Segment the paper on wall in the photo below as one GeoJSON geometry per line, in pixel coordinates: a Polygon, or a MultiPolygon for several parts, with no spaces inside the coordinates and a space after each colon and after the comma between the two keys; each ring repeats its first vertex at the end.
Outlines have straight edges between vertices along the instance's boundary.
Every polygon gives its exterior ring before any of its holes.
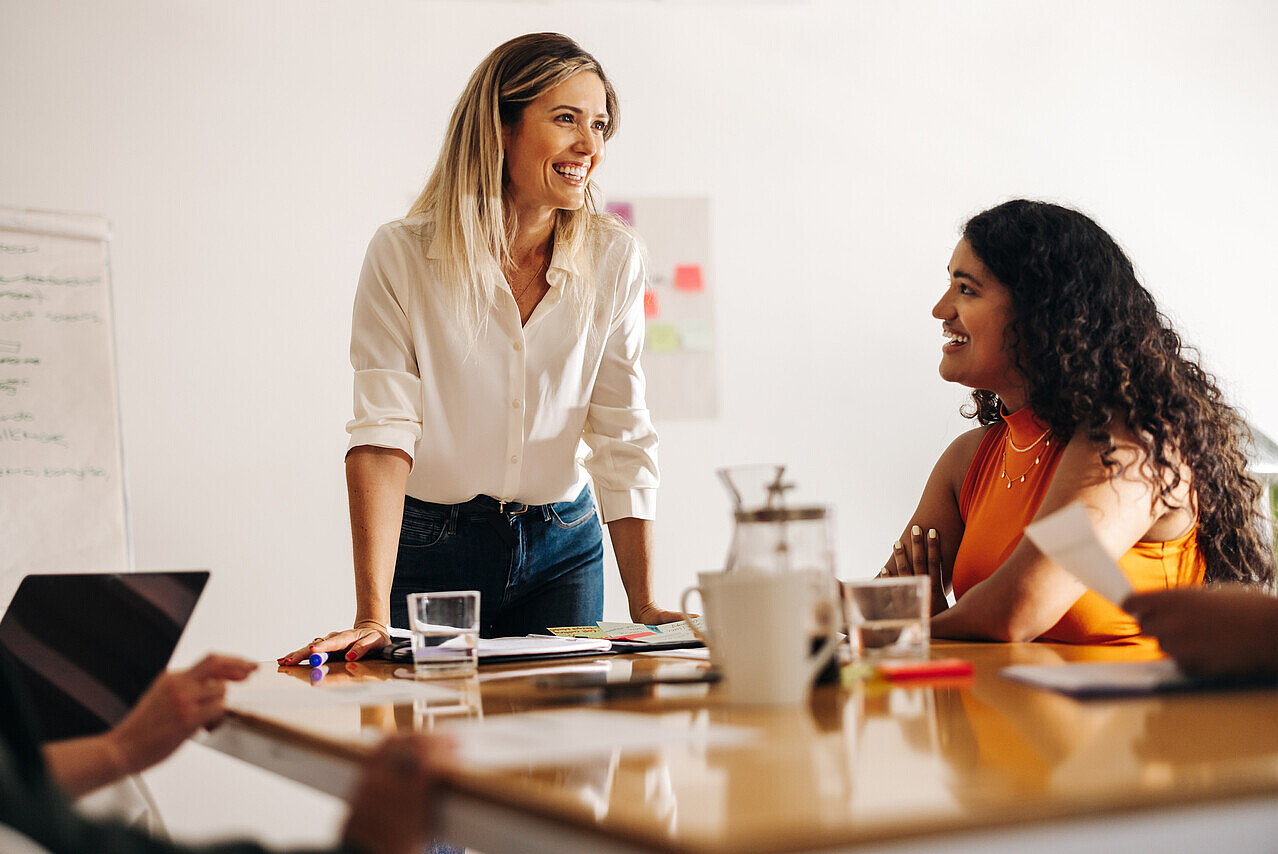
{"type": "Polygon", "coordinates": [[[1096,535],[1089,517],[1081,504],[1072,504],[1027,526],[1025,534],[1045,555],[1072,574],[1088,587],[1118,606],[1133,590],[1131,583],[1113,558],[1105,550],[1096,535]]]}

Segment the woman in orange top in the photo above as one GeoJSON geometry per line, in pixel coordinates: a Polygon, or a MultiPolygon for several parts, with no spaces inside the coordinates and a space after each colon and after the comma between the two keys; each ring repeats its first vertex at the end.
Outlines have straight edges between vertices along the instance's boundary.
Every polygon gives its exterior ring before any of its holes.
{"type": "Polygon", "coordinates": [[[973,388],[973,416],[981,426],[956,438],[934,467],[913,517],[883,571],[890,575],[929,574],[933,581],[933,636],[1018,641],[1041,639],[1075,643],[1128,643],[1141,633],[1136,621],[1049,560],[1021,535],[1028,523],[1078,501],[1085,507],[1102,544],[1114,555],[1138,592],[1216,581],[1269,582],[1273,576],[1272,555],[1257,520],[1259,486],[1246,474],[1243,446],[1249,439],[1243,419],[1225,404],[1212,379],[1182,353],[1181,341],[1137,279],[1129,259],[1107,233],[1082,213],[1046,203],[1015,199],[970,219],[949,264],[949,286],[932,313],[943,322],[942,378],[973,388]],[[952,589],[957,601],[949,607],[945,594],[952,589]]]}

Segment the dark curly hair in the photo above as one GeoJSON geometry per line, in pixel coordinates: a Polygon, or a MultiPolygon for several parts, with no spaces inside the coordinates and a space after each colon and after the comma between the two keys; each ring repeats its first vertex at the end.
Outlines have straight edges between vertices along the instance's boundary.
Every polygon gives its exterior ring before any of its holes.
{"type": "MultiPolygon", "coordinates": [[[[974,253],[1010,292],[1015,319],[1007,330],[1016,366],[1026,381],[1029,407],[1064,442],[1083,426],[1113,478],[1122,475],[1123,467],[1115,458],[1111,424],[1126,423],[1144,449],[1154,483],[1164,483],[1161,496],[1166,502],[1180,481],[1178,462],[1190,468],[1198,502],[1198,545],[1206,561],[1206,580],[1270,584],[1274,577],[1273,551],[1259,507],[1261,487],[1246,471],[1251,434],[1241,416],[1225,403],[1213,379],[1185,349],[1180,338],[1136,276],[1130,260],[1109,234],[1084,214],[1052,203],[1014,199],[970,218],[962,233],[974,253]]],[[[983,425],[1001,421],[1000,401],[992,390],[973,391],[974,410],[963,411],[983,425]]]]}

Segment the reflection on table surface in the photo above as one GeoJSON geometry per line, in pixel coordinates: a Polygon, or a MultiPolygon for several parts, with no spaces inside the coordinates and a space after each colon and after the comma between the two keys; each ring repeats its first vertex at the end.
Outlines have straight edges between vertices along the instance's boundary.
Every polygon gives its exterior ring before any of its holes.
{"type": "MultiPolygon", "coordinates": [[[[645,713],[689,737],[651,751],[615,751],[590,760],[463,771],[453,785],[476,796],[664,849],[747,852],[848,843],[1136,808],[1278,792],[1278,690],[1225,691],[1128,699],[1080,701],[1001,678],[997,670],[1008,664],[1149,658],[1147,651],[1040,644],[972,644],[935,642],[932,657],[962,657],[974,662],[976,675],[960,682],[891,685],[862,679],[816,689],[805,706],[776,709],[729,706],[717,684],[649,685],[628,689],[547,687],[545,661],[491,669],[454,684],[448,695],[363,705],[321,705],[264,713],[234,712],[240,723],[292,734],[348,757],[367,748],[379,733],[409,729],[445,731],[457,721],[493,721],[518,712],[581,708],[645,713]],[[696,736],[722,726],[748,728],[753,736],[745,745],[717,746],[696,736]]],[[[296,679],[316,692],[359,683],[386,683],[412,674],[401,665],[379,662],[333,663],[317,682],[304,666],[256,674],[249,687],[296,679]]],[[[661,657],[628,656],[573,660],[563,665],[628,678],[697,665],[661,657]]]]}

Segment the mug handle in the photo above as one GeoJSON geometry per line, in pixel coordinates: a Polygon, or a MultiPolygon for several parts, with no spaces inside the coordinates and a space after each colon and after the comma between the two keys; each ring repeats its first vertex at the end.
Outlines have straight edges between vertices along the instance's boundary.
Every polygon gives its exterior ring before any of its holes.
{"type": "Polygon", "coordinates": [[[840,611],[836,600],[832,597],[824,599],[819,603],[820,607],[829,609],[831,613],[828,621],[830,628],[821,647],[809,659],[807,680],[810,684],[836,651],[840,632],[837,618],[840,611]]]}
{"type": "Polygon", "coordinates": [[[688,599],[690,595],[695,592],[704,597],[701,588],[694,585],[684,590],[680,597],[680,611],[684,621],[696,638],[704,644],[709,646],[709,641],[706,635],[694,625],[688,613],[688,599]]]}

